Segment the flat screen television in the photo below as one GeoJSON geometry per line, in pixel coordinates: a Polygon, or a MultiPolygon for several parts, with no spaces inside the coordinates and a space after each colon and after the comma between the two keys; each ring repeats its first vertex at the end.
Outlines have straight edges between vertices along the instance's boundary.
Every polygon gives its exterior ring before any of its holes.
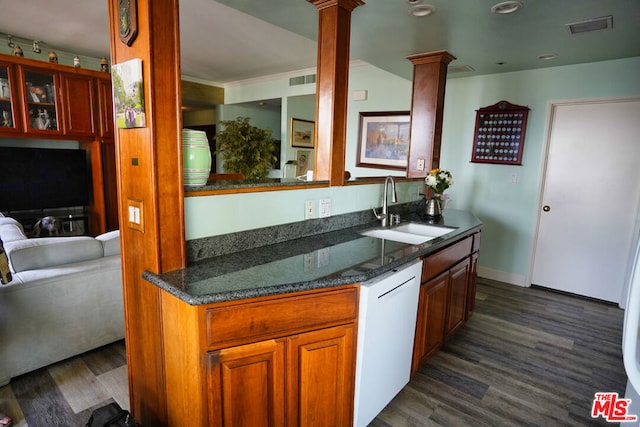
{"type": "Polygon", "coordinates": [[[0,147],[0,211],[14,211],[85,206],[89,204],[91,185],[91,176],[85,150],[30,148],[0,147]]]}

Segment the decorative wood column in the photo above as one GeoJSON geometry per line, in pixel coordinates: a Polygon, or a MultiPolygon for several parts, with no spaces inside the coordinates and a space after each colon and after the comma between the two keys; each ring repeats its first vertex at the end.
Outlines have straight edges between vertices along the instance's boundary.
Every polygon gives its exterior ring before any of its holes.
{"type": "Polygon", "coordinates": [[[444,50],[430,53],[418,54],[407,57],[414,65],[411,116],[411,134],[407,177],[414,178],[426,177],[430,169],[439,167],[442,127],[447,66],[455,57],[444,50]]]}
{"type": "Polygon", "coordinates": [[[131,410],[136,420],[147,426],[166,426],[166,402],[163,364],[165,351],[162,340],[160,289],[140,278],[144,270],[159,273],[182,268],[186,259],[185,252],[181,133],[181,110],[178,0],[108,0],[111,40],[111,58],[114,65],[136,58],[142,59],[143,83],[146,125],[138,128],[116,129],[116,162],[118,174],[118,198],[121,239],[127,356],[131,410]],[[120,35],[120,24],[128,22],[119,15],[119,7],[129,4],[133,6],[131,17],[132,29],[128,37],[120,35]],[[139,223],[130,222],[129,208],[139,208],[139,223]],[[137,36],[133,37],[133,27],[137,22],[137,36]]]}
{"type": "Polygon", "coordinates": [[[365,3],[361,0],[308,0],[319,9],[318,49],[316,101],[316,146],[314,172],[316,180],[329,180],[331,186],[343,185],[345,169],[346,135],[348,84],[351,13],[356,7],[365,3]]]}

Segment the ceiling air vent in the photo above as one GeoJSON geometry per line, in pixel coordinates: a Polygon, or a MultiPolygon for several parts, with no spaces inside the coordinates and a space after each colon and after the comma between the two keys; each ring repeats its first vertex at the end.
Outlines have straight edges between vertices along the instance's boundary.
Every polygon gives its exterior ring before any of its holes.
{"type": "Polygon", "coordinates": [[[575,34],[593,31],[608,29],[612,29],[612,15],[604,17],[595,18],[582,21],[565,25],[570,34],[575,34]]]}
{"type": "Polygon", "coordinates": [[[310,75],[291,77],[289,80],[289,85],[292,86],[306,84],[315,83],[316,81],[316,74],[310,74],[310,75]]]}
{"type": "Polygon", "coordinates": [[[472,67],[468,65],[459,65],[455,66],[449,66],[447,72],[448,74],[474,71],[476,70],[472,67]]]}

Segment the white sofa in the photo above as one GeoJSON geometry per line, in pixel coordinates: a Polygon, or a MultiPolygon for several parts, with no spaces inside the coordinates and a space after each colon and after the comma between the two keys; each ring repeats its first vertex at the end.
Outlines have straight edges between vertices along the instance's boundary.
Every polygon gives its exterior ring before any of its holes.
{"type": "Polygon", "coordinates": [[[0,286],[0,386],[7,384],[11,378],[34,370],[124,338],[124,318],[119,231],[113,231],[94,238],[86,236],[66,237],[26,238],[20,224],[12,218],[4,217],[0,212],[0,238],[3,242],[13,279],[10,283],[0,286]]]}

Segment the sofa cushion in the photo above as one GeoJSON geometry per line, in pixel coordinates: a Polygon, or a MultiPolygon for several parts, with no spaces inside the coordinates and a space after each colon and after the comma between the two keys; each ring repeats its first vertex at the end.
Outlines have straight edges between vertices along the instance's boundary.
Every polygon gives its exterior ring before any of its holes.
{"type": "Polygon", "coordinates": [[[0,238],[5,242],[27,239],[24,233],[24,230],[21,224],[12,218],[2,217],[4,218],[0,218],[0,238]]]}
{"type": "Polygon", "coordinates": [[[119,230],[115,230],[110,232],[105,233],[96,237],[96,239],[102,243],[105,257],[120,254],[120,234],[119,230]]]}
{"type": "Polygon", "coordinates": [[[19,240],[9,242],[5,242],[5,250],[9,259],[10,265],[14,273],[27,270],[43,268],[88,260],[103,257],[104,252],[102,242],[93,238],[85,236],[78,237],[60,237],[38,238],[19,240]]]}

